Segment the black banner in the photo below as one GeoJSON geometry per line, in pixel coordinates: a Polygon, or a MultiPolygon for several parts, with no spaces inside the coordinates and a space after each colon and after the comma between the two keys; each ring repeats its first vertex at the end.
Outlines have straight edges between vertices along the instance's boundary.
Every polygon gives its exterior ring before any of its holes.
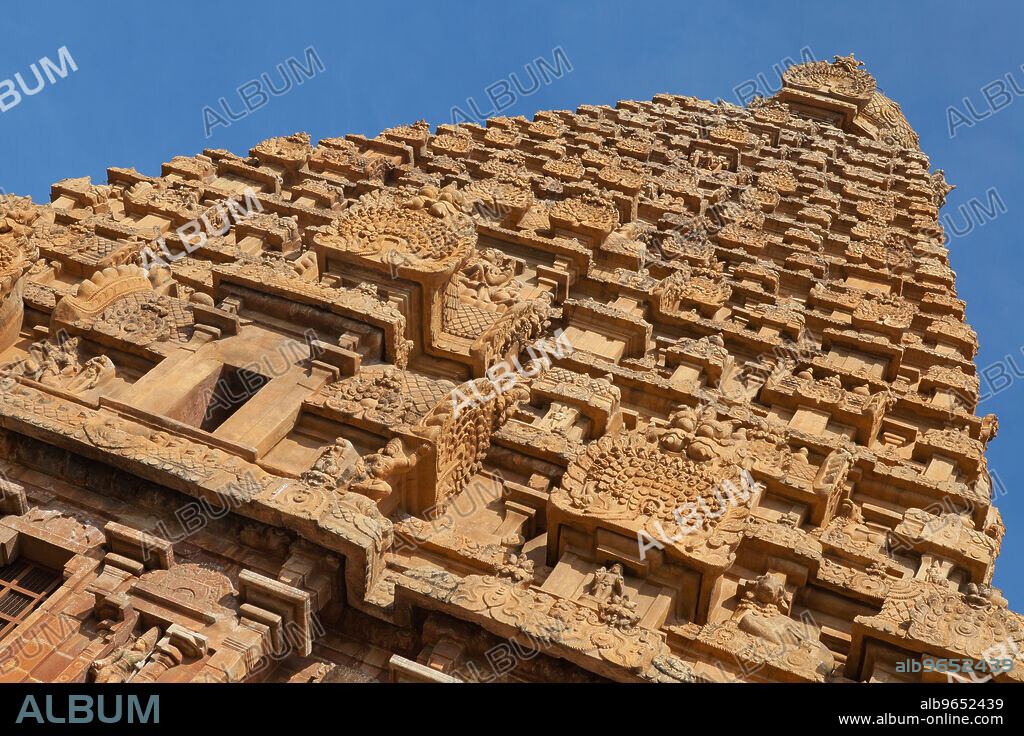
{"type": "Polygon", "coordinates": [[[851,731],[884,725],[967,726],[1020,726],[1023,692],[1003,683],[971,688],[936,685],[854,684],[822,685],[643,685],[643,691],[627,685],[536,685],[524,700],[523,685],[474,687],[471,697],[458,690],[444,693],[429,685],[290,685],[286,684],[114,686],[84,685],[0,685],[0,727],[8,734],[23,728],[56,727],[90,723],[95,725],[184,730],[256,727],[261,731],[360,727],[367,718],[419,719],[418,728],[434,726],[441,730],[491,729],[498,723],[536,719],[534,726],[550,727],[553,718],[578,727],[581,717],[589,719],[597,712],[620,719],[625,727],[662,729],[667,725],[734,728],[746,718],[763,722],[767,718],[800,723],[801,729],[818,726],[851,731]],[[507,717],[495,720],[496,713],[507,713],[507,717]]]}

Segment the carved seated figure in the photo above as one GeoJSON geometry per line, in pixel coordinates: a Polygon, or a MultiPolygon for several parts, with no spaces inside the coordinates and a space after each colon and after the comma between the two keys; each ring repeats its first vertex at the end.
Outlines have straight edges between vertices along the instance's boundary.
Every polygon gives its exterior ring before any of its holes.
{"type": "Polygon", "coordinates": [[[568,406],[559,403],[546,415],[541,425],[556,435],[567,437],[568,431],[571,427],[576,415],[568,406]]]}
{"type": "Polygon", "coordinates": [[[459,290],[460,296],[467,296],[484,303],[505,304],[516,300],[522,288],[522,284],[514,278],[515,273],[513,261],[492,249],[484,249],[467,263],[458,275],[459,290]]]}
{"type": "Polygon", "coordinates": [[[736,609],[733,618],[740,630],[780,646],[783,652],[793,649],[802,649],[813,657],[818,671],[823,675],[830,675],[836,663],[831,652],[819,639],[820,633],[813,626],[796,622],[787,615],[791,602],[791,596],[785,589],[784,579],[772,574],[765,574],[755,579],[742,581],[740,588],[743,593],[743,597],[736,609]]]}
{"type": "Polygon", "coordinates": [[[697,150],[691,154],[690,161],[695,166],[712,172],[719,171],[729,163],[724,156],[719,156],[714,154],[709,151],[697,150]]]}
{"type": "Polygon", "coordinates": [[[349,478],[342,478],[341,486],[346,479],[351,479],[349,489],[362,494],[376,501],[386,498],[393,490],[392,483],[396,476],[402,475],[414,467],[422,455],[428,451],[427,445],[422,446],[414,453],[408,453],[401,438],[393,438],[378,452],[360,459],[346,474],[349,478]]]}
{"type": "Polygon", "coordinates": [[[58,385],[63,382],[63,378],[76,375],[80,368],[78,360],[78,338],[73,338],[55,344],[47,340],[37,344],[23,365],[23,376],[47,385],[58,385]]]}
{"type": "Polygon", "coordinates": [[[748,585],[741,601],[737,608],[733,618],[737,620],[739,629],[755,636],[759,636],[773,643],[782,643],[787,624],[793,621],[783,612],[789,608],[789,598],[782,580],[773,575],[761,575],[753,581],[745,581],[748,585]]]}
{"type": "Polygon", "coordinates": [[[314,464],[313,469],[336,478],[340,478],[343,472],[358,459],[358,454],[351,442],[343,437],[338,437],[333,445],[324,450],[324,451],[314,464]]]}
{"type": "Polygon", "coordinates": [[[102,355],[90,359],[86,362],[81,371],[67,386],[68,390],[74,392],[86,391],[94,388],[115,375],[116,371],[115,365],[108,356],[102,355]]]}
{"type": "Polygon", "coordinates": [[[864,523],[863,514],[859,506],[848,497],[842,499],[839,503],[836,515],[830,525],[835,527],[839,531],[847,536],[859,547],[874,549],[880,549],[886,543],[886,536],[883,532],[874,531],[864,523]]]}
{"type": "Polygon", "coordinates": [[[95,683],[125,683],[135,674],[150,655],[156,645],[160,632],[159,627],[153,627],[144,634],[138,637],[134,641],[119,648],[107,657],[93,661],[88,669],[95,683]]]}
{"type": "Polygon", "coordinates": [[[37,343],[29,350],[29,355],[21,365],[21,373],[26,377],[44,384],[74,392],[87,391],[114,377],[116,373],[116,366],[106,354],[83,361],[78,337],[62,340],[56,344],[48,340],[37,343]]]}
{"type": "Polygon", "coordinates": [[[301,475],[301,480],[312,486],[329,488],[335,490],[351,490],[378,501],[389,496],[393,490],[389,480],[406,472],[415,466],[421,456],[428,450],[424,445],[414,453],[407,453],[403,441],[394,437],[378,452],[364,457],[360,456],[352,443],[343,437],[338,437],[332,446],[326,447],[310,469],[301,475]]]}

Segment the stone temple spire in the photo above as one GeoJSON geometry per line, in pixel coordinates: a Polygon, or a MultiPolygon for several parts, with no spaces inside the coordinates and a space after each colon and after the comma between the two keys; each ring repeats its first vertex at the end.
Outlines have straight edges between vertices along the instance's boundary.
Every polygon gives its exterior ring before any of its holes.
{"type": "MultiPolygon", "coordinates": [[[[950,187],[921,151],[905,117],[852,55],[790,67],[777,94],[742,108],[674,94],[463,125],[400,124],[373,137],[272,137],[241,155],[214,149],[168,161],[158,177],[110,167],[105,184],[71,178],[53,184],[50,203],[0,196],[0,652],[33,651],[33,657],[0,661],[0,680],[123,681],[727,681],[873,682],[946,680],[945,673],[908,671],[907,659],[1014,659],[1024,645],[1024,622],[991,582],[1005,527],[993,501],[985,450],[998,429],[995,416],[978,417],[977,335],[965,321],[937,216],[950,187]],[[540,643],[542,651],[497,672],[489,655],[510,641],[540,643]]],[[[995,680],[1024,681],[1019,667],[990,674],[995,680]]]]}

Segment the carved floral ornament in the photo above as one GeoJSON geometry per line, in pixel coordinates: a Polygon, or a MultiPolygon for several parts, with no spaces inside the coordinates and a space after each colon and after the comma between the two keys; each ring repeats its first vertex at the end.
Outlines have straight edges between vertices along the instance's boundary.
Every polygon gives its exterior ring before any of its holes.
{"type": "Polygon", "coordinates": [[[472,137],[460,130],[458,134],[443,134],[432,138],[430,142],[431,148],[435,151],[453,156],[462,156],[467,154],[473,149],[474,145],[472,137]]]}
{"type": "Polygon", "coordinates": [[[585,168],[579,157],[575,156],[561,158],[554,158],[548,161],[542,166],[542,170],[546,173],[556,178],[566,182],[572,182],[581,180],[585,173],[585,168]]]}
{"type": "Polygon", "coordinates": [[[726,247],[740,247],[753,254],[760,253],[767,245],[769,241],[768,237],[762,229],[746,226],[736,222],[730,222],[717,233],[717,241],[726,247]]]}
{"type": "Polygon", "coordinates": [[[473,220],[462,211],[466,208],[465,198],[451,187],[441,190],[428,185],[415,194],[403,196],[380,192],[365,195],[355,204],[346,209],[332,224],[318,229],[313,242],[335,251],[357,257],[360,261],[422,272],[445,271],[464,259],[476,244],[476,229],[473,220]]]}
{"type": "Polygon", "coordinates": [[[474,181],[461,192],[471,204],[473,209],[473,214],[499,219],[507,214],[517,220],[527,211],[534,201],[534,195],[528,183],[521,183],[502,176],[491,177],[491,178],[474,181]]]}
{"type": "Polygon", "coordinates": [[[611,232],[619,222],[618,212],[613,203],[609,201],[590,196],[566,199],[553,204],[549,212],[549,217],[553,223],[569,228],[582,227],[587,229],[600,231],[606,234],[611,232]]]}
{"type": "Polygon", "coordinates": [[[525,157],[517,151],[512,150],[500,151],[483,164],[480,169],[481,173],[486,176],[500,178],[510,181],[529,183],[532,177],[525,164],[525,157]]]}
{"type": "Polygon", "coordinates": [[[19,518],[18,523],[22,528],[33,528],[47,532],[60,539],[91,547],[102,544],[106,538],[103,532],[77,516],[55,509],[45,509],[39,506],[31,508],[28,512],[19,518]]]}
{"type": "Polygon", "coordinates": [[[859,320],[865,323],[882,325],[899,330],[909,329],[917,310],[915,305],[902,297],[894,295],[871,294],[869,298],[862,300],[857,306],[853,313],[854,319],[859,320]]]}
{"type": "Polygon", "coordinates": [[[738,148],[746,148],[755,144],[758,140],[757,136],[752,132],[743,124],[732,124],[728,125],[721,125],[714,128],[709,132],[709,138],[715,142],[732,145],[738,148]]]}
{"type": "Polygon", "coordinates": [[[690,552],[702,545],[711,548],[734,545],[744,525],[753,491],[740,472],[755,466],[768,444],[748,441],[746,430],[736,428],[735,421],[719,421],[713,408],[683,409],[672,415],[668,427],[650,427],[647,432],[630,431],[605,436],[589,444],[585,452],[575,458],[563,477],[561,487],[552,494],[552,502],[571,514],[587,516],[628,530],[631,537],[641,530],[657,540],[679,538],[674,547],[690,552]],[[698,510],[698,520],[686,519],[686,503],[698,510]]]}
{"type": "Polygon", "coordinates": [[[185,342],[191,336],[193,320],[191,306],[171,297],[149,292],[142,298],[123,298],[108,307],[92,325],[95,330],[135,344],[145,345],[169,339],[185,342]]]}
{"type": "Polygon", "coordinates": [[[780,194],[788,196],[796,192],[799,182],[794,174],[791,166],[786,163],[782,163],[766,171],[757,175],[758,186],[760,186],[772,188],[780,194]]]}
{"type": "Polygon", "coordinates": [[[647,177],[641,172],[634,171],[623,167],[609,165],[601,169],[598,173],[598,180],[602,183],[614,189],[619,189],[631,192],[640,190],[646,181],[647,177]]]}
{"type": "Polygon", "coordinates": [[[922,382],[931,385],[953,390],[965,396],[973,401],[977,401],[980,385],[980,378],[976,375],[969,375],[959,366],[931,365],[924,375],[922,382]]]}
{"type": "MultiPolygon", "coordinates": [[[[892,147],[917,149],[919,141],[919,137],[913,130],[904,116],[899,104],[880,93],[876,91],[869,102],[861,112],[861,117],[868,121],[879,129],[878,140],[892,147]]],[[[944,200],[944,192],[939,199],[944,200]]]]}
{"type": "Polygon", "coordinates": [[[32,236],[37,227],[49,218],[43,218],[44,208],[32,203],[30,198],[11,195],[0,195],[0,242],[10,244],[19,245],[32,236]]]}
{"type": "Polygon", "coordinates": [[[974,529],[972,522],[958,514],[932,514],[923,509],[908,509],[896,531],[913,543],[922,545],[922,549],[936,549],[945,548],[963,556],[986,561],[994,560],[999,548],[1000,540],[997,529],[987,529],[996,535],[991,536],[985,532],[974,529]]]}
{"type": "Polygon", "coordinates": [[[983,659],[988,648],[1010,638],[1017,643],[1024,641],[1024,630],[1018,617],[990,601],[985,594],[969,592],[961,597],[933,593],[917,603],[911,617],[909,633],[913,636],[942,643],[947,648],[983,659]]]}
{"type": "Polygon", "coordinates": [[[674,272],[657,286],[655,291],[660,297],[662,311],[667,312],[680,312],[698,305],[705,305],[717,308],[724,306],[732,293],[732,288],[718,271],[707,269],[692,269],[684,268],[674,272]]]}
{"type": "Polygon", "coordinates": [[[785,85],[815,93],[828,94],[857,101],[866,102],[875,90],[876,86],[874,78],[862,69],[863,62],[856,61],[851,53],[848,57],[835,56],[833,62],[819,61],[791,66],[783,74],[783,81],[785,85]]]}
{"type": "MultiPolygon", "coordinates": [[[[209,230],[218,230],[225,224],[224,213],[219,206],[210,207],[202,201],[203,189],[195,182],[171,182],[161,179],[150,181],[143,181],[136,184],[126,191],[122,197],[126,210],[140,213],[153,211],[178,222],[198,222],[202,219],[206,220],[209,230]]],[[[152,235],[160,235],[159,230],[154,230],[152,235]]]]}
{"type": "MultiPolygon", "coordinates": [[[[906,646],[938,656],[986,659],[1013,656],[1010,652],[1024,650],[1024,628],[1020,615],[1007,610],[1005,600],[997,589],[981,584],[969,584],[965,592],[951,591],[946,583],[928,582],[909,578],[891,582],[880,613],[869,617],[859,617],[855,620],[853,655],[862,646],[860,642],[872,635],[895,640],[906,646]]],[[[1010,679],[1024,681],[1024,674],[1016,669],[1004,674],[1010,679]]]]}
{"type": "Polygon", "coordinates": [[[484,142],[489,146],[500,148],[515,148],[523,138],[513,131],[506,130],[494,127],[495,128],[488,128],[485,137],[484,142]]]}
{"type": "Polygon", "coordinates": [[[174,600],[212,610],[221,615],[229,614],[228,608],[235,608],[237,604],[233,599],[234,589],[230,580],[216,565],[185,563],[172,566],[168,569],[155,570],[142,575],[141,580],[162,591],[174,600]]]}
{"type": "Polygon", "coordinates": [[[863,262],[874,268],[886,268],[897,274],[905,271],[911,268],[913,264],[913,257],[901,239],[890,236],[884,238],[859,241],[851,241],[846,251],[847,260],[852,263],[859,263],[863,262]]]}
{"type": "Polygon", "coordinates": [[[428,139],[430,135],[430,124],[426,121],[421,119],[415,123],[398,126],[387,129],[382,132],[380,137],[385,138],[392,138],[406,141],[412,143],[422,143],[428,139]]]}
{"type": "Polygon", "coordinates": [[[787,107],[775,100],[763,98],[765,97],[758,95],[748,103],[747,109],[753,111],[754,118],[762,122],[777,124],[788,122],[791,116],[787,107]]]}
{"type": "Polygon", "coordinates": [[[313,150],[310,144],[311,139],[308,133],[297,133],[289,136],[272,138],[262,142],[251,150],[251,154],[259,158],[291,167],[298,167],[307,161],[313,150]]]}
{"type": "Polygon", "coordinates": [[[326,406],[356,419],[377,422],[385,425],[416,424],[439,402],[450,397],[450,393],[456,384],[446,380],[432,380],[415,373],[407,373],[397,368],[375,366],[363,370],[359,376],[348,378],[328,385],[321,392],[320,397],[326,406]]]}
{"type": "Polygon", "coordinates": [[[618,403],[621,397],[621,390],[608,378],[597,378],[565,368],[554,366],[549,369],[539,376],[533,385],[533,389],[543,391],[550,395],[555,395],[579,401],[593,402],[598,401],[613,405],[618,403]]]}

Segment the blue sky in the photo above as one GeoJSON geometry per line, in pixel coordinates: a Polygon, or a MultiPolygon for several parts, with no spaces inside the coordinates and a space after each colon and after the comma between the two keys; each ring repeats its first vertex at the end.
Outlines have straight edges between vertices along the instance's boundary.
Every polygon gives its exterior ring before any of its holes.
{"type": "Polygon", "coordinates": [[[0,113],[0,188],[47,202],[50,182],[86,175],[103,184],[107,166],[135,167],[145,174],[159,175],[160,163],[210,147],[243,153],[262,139],[306,130],[314,139],[351,133],[374,135],[386,127],[425,118],[432,124],[451,122],[453,106],[489,113],[488,87],[502,104],[501,82],[515,72],[525,88],[533,86],[526,67],[541,57],[554,67],[553,49],[560,48],[571,65],[501,112],[512,115],[651,97],[659,91],[735,101],[735,89],[749,80],[774,92],[783,60],[809,52],[817,59],[855,52],[920,135],[922,149],[956,186],[943,212],[961,236],[950,238],[951,259],[970,324],[979,332],[983,401],[978,411],[997,413],[1002,427],[987,456],[1007,494],[997,500],[1008,529],[995,579],[1018,609],[1024,606],[1024,466],[1020,449],[1024,426],[1024,379],[1024,329],[1018,288],[1024,260],[1017,233],[1024,230],[1021,200],[1024,153],[1016,136],[1024,119],[1024,107],[1005,75],[1024,93],[1024,56],[1017,36],[1024,23],[1024,4],[1017,2],[767,2],[536,2],[492,3],[466,2],[250,2],[228,5],[180,0],[173,3],[18,3],[4,9],[4,43],[0,45],[0,80],[20,72],[32,87],[31,64],[65,46],[79,68],[0,113]],[[228,126],[218,125],[205,137],[203,107],[216,108],[222,96],[236,116],[243,107],[236,88],[265,73],[281,87],[277,66],[292,57],[305,66],[310,46],[325,68],[260,107],[228,126]],[[1010,102],[993,86],[987,103],[981,87],[1003,78],[1010,102]],[[955,136],[950,138],[950,106],[957,107],[955,136]]]}

